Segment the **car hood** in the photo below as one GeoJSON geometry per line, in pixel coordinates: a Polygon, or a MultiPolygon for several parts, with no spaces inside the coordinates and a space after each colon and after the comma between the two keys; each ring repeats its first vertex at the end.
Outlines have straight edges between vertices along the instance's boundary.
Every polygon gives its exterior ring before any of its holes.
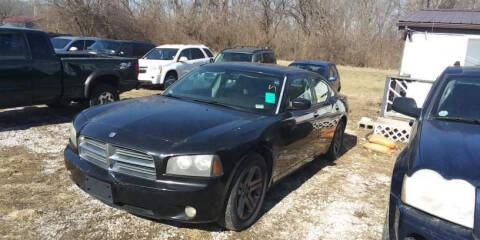
{"type": "Polygon", "coordinates": [[[464,179],[479,187],[480,179],[480,125],[469,124],[465,123],[436,120],[424,120],[421,126],[420,139],[418,143],[418,156],[413,163],[413,170],[422,169],[430,169],[436,171],[447,179],[464,179]]]}
{"type": "Polygon", "coordinates": [[[144,67],[165,66],[174,62],[173,60],[159,60],[143,59],[139,59],[139,66],[144,67]]]}
{"type": "Polygon", "coordinates": [[[88,121],[81,130],[81,134],[109,142],[141,149],[149,149],[153,151],[167,147],[173,147],[187,143],[198,142],[202,143],[204,148],[208,145],[214,145],[220,135],[238,132],[245,125],[263,117],[262,115],[238,111],[213,105],[181,100],[160,96],[152,96],[113,103],[81,113],[87,117],[88,121]],[[115,136],[111,137],[113,132],[115,136]]]}

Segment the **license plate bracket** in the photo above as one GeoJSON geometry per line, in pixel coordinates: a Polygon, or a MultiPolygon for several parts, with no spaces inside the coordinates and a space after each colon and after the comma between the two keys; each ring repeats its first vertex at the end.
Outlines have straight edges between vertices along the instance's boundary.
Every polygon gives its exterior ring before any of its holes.
{"type": "Polygon", "coordinates": [[[113,195],[112,193],[111,184],[89,177],[85,177],[85,190],[90,194],[105,202],[113,204],[113,195]]]}

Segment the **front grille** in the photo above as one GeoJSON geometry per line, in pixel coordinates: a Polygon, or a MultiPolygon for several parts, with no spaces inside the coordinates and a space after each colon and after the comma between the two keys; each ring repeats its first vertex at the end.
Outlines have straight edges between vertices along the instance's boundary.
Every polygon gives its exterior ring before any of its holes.
{"type": "Polygon", "coordinates": [[[143,152],[126,148],[113,145],[107,143],[83,136],[80,136],[79,141],[79,154],[81,158],[91,163],[108,170],[142,178],[151,179],[156,179],[156,171],[153,157],[143,152]]]}
{"type": "Polygon", "coordinates": [[[149,67],[141,66],[140,65],[139,72],[140,73],[146,73],[146,72],[148,68],[149,67]]]}
{"type": "Polygon", "coordinates": [[[107,143],[103,142],[82,136],[79,139],[79,153],[80,157],[89,162],[103,168],[108,168],[108,164],[106,156],[107,156],[107,143]]]}
{"type": "Polygon", "coordinates": [[[153,159],[150,155],[137,151],[119,147],[114,146],[112,152],[109,158],[112,162],[112,169],[113,171],[149,179],[155,179],[156,175],[155,165],[153,159]]]}

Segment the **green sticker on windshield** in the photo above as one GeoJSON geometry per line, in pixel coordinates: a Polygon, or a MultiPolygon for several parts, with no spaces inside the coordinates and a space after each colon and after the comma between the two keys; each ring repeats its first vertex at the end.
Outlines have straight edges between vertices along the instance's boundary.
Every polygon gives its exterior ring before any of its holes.
{"type": "Polygon", "coordinates": [[[275,93],[267,92],[265,94],[265,101],[266,103],[275,104],[276,100],[275,93]]]}

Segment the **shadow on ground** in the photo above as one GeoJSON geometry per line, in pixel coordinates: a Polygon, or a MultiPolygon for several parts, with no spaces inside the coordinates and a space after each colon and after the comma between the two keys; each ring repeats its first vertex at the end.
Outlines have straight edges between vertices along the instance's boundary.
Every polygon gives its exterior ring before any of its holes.
{"type": "MultiPolygon", "coordinates": [[[[335,163],[323,156],[319,156],[317,159],[303,166],[274,185],[268,190],[263,207],[260,214],[261,217],[273,208],[288,195],[300,187],[307,181],[325,167],[330,166],[335,166],[335,163]]],[[[196,229],[213,232],[222,232],[226,230],[214,223],[206,224],[195,224],[183,223],[165,220],[155,220],[155,221],[177,227],[182,228],[196,229]]],[[[345,133],[343,148],[341,155],[342,156],[357,145],[357,138],[356,136],[345,133]]]]}
{"type": "Polygon", "coordinates": [[[80,105],[73,105],[68,107],[62,108],[51,108],[44,105],[39,105],[33,106],[19,108],[7,109],[0,112],[0,132],[16,130],[24,130],[33,127],[65,123],[71,121],[75,115],[84,109],[84,107],[80,105]]]}

